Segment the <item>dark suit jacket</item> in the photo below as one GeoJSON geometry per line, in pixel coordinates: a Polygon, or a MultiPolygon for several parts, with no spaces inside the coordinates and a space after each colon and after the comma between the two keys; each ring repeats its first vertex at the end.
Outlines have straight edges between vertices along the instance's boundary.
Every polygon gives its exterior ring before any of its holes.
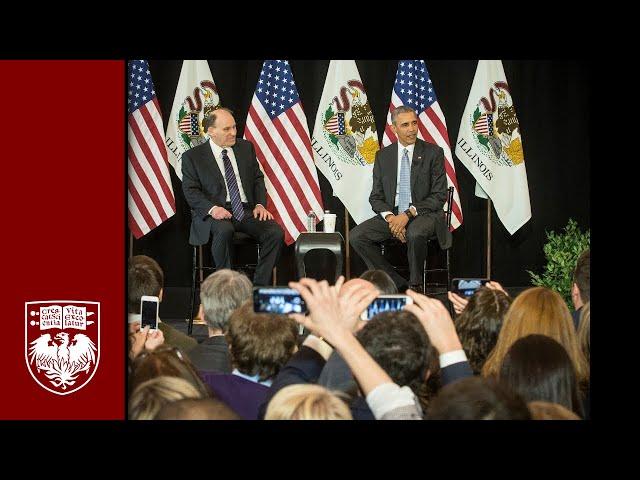
{"type": "MultiPolygon", "coordinates": [[[[410,179],[412,203],[416,208],[418,215],[426,215],[433,216],[436,220],[436,233],[440,246],[444,249],[449,247],[451,243],[451,236],[446,224],[443,208],[447,195],[447,183],[444,165],[444,153],[441,147],[417,139],[414,149],[412,158],[410,179]]],[[[395,142],[377,152],[373,170],[373,185],[369,200],[373,210],[377,214],[386,211],[393,211],[395,203],[398,169],[398,153],[399,143],[395,142]]]]}
{"type": "MultiPolygon", "coordinates": [[[[224,172],[220,171],[208,141],[183,153],[182,158],[182,169],[183,177],[182,186],[185,197],[192,210],[193,215],[190,234],[190,243],[194,245],[206,244],[209,238],[212,218],[207,212],[215,205],[224,206],[226,202],[227,191],[224,179],[224,172]]],[[[238,138],[232,149],[235,156],[242,185],[250,208],[254,208],[256,204],[261,204],[266,207],[266,192],[263,175],[256,157],[255,150],[251,142],[238,138]]]]}
{"type": "Polygon", "coordinates": [[[227,343],[224,336],[214,336],[206,339],[191,350],[187,355],[198,371],[203,371],[222,373],[232,373],[230,357],[227,343]]]}

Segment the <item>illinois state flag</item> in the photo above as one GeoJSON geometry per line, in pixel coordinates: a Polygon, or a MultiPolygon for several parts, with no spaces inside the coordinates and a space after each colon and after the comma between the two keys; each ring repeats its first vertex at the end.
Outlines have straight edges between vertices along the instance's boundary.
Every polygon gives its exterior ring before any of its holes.
{"type": "Polygon", "coordinates": [[[206,141],[208,137],[202,127],[202,119],[213,110],[219,107],[219,96],[207,60],[184,60],[181,71],[172,108],[167,127],[165,140],[169,156],[169,161],[179,179],[182,180],[181,160],[183,152],[206,141]]]}
{"type": "Polygon", "coordinates": [[[510,234],[514,233],[531,218],[530,201],[520,128],[501,60],[479,60],[475,75],[465,110],[462,117],[455,152],[458,158],[473,175],[479,187],[491,198],[498,216],[510,234]]]}
{"type": "Polygon", "coordinates": [[[369,202],[369,198],[372,188],[372,171],[376,153],[379,149],[378,138],[374,119],[367,96],[354,60],[331,60],[316,117],[314,130],[311,142],[316,166],[332,185],[333,194],[341,200],[356,223],[359,224],[375,215],[369,202]]]}

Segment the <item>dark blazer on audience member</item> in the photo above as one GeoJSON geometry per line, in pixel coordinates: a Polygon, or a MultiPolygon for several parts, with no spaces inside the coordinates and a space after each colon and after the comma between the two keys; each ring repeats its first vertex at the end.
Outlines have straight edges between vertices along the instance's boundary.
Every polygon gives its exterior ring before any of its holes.
{"type": "Polygon", "coordinates": [[[264,401],[268,391],[269,387],[232,374],[214,374],[205,372],[201,372],[204,381],[210,388],[215,398],[220,399],[245,420],[257,420],[260,406],[264,401]]]}
{"type": "Polygon", "coordinates": [[[207,338],[188,353],[189,358],[197,370],[221,373],[231,373],[232,371],[228,346],[224,336],[220,335],[207,338]]]}

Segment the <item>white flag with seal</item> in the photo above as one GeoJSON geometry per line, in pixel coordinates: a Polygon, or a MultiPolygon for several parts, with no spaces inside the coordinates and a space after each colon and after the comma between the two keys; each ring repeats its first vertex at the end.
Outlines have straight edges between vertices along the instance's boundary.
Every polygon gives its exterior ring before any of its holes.
{"type": "Polygon", "coordinates": [[[168,152],[169,162],[173,167],[179,179],[182,180],[181,160],[183,152],[209,139],[202,127],[202,119],[213,110],[219,107],[219,96],[207,60],[184,60],[182,67],[166,132],[166,144],[168,152]]]}
{"type": "Polygon", "coordinates": [[[531,218],[531,211],[529,193],[522,143],[521,133],[513,102],[501,60],[479,60],[475,75],[465,110],[462,117],[455,152],[459,159],[472,174],[476,180],[476,195],[482,196],[482,190],[491,198],[498,216],[510,234],[514,233],[531,218]]]}
{"type": "Polygon", "coordinates": [[[356,223],[359,224],[375,215],[369,202],[372,186],[372,174],[375,155],[380,148],[374,119],[367,96],[354,60],[331,60],[317,114],[311,142],[316,166],[332,185],[333,195],[338,197],[345,206],[356,223]]]}

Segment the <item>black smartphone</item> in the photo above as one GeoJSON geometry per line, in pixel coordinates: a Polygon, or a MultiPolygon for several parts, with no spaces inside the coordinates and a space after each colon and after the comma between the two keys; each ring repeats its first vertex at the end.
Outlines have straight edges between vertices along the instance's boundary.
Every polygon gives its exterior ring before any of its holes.
{"type": "Polygon", "coordinates": [[[406,304],[413,304],[413,299],[406,295],[399,294],[397,295],[381,295],[375,298],[372,302],[362,314],[360,318],[363,320],[368,320],[379,313],[387,311],[393,311],[402,310],[406,304]]]}
{"type": "Polygon", "coordinates": [[[461,296],[466,298],[470,297],[474,294],[476,290],[485,285],[485,284],[491,280],[484,278],[455,278],[452,280],[451,291],[461,296]]]}
{"type": "Polygon", "coordinates": [[[303,314],[307,312],[306,304],[300,295],[296,290],[286,287],[279,287],[254,287],[253,294],[254,308],[254,312],[262,313],[286,314],[291,313],[299,313],[303,314]]]}
{"type": "Polygon", "coordinates": [[[157,323],[159,304],[159,298],[156,296],[141,296],[141,306],[140,310],[141,314],[141,323],[140,328],[142,329],[147,325],[154,330],[158,328],[157,323]]]}

